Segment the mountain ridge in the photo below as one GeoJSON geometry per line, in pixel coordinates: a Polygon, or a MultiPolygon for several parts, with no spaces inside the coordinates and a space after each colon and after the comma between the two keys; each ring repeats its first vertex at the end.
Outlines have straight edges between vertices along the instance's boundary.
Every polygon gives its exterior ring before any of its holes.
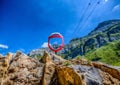
{"type": "MultiPolygon", "coordinates": [[[[66,54],[70,54],[71,57],[73,58],[77,56],[78,55],[83,55],[88,52],[92,50],[100,47],[109,42],[115,41],[116,40],[120,40],[120,20],[107,20],[109,21],[105,21],[101,23],[92,31],[86,36],[81,38],[72,39],[68,45],[66,45],[64,49],[68,48],[70,50],[68,51],[64,50],[67,52],[65,52],[66,54]],[[99,26],[102,24],[104,26],[99,26]],[[76,50],[76,52],[72,52],[75,50],[76,50]],[[71,53],[70,52],[71,49],[71,53]]],[[[66,56],[65,54],[65,58],[67,58],[66,56]]],[[[64,54],[64,52],[62,53],[64,54]]]]}
{"type": "MultiPolygon", "coordinates": [[[[102,46],[110,42],[117,41],[115,40],[120,40],[120,19],[116,19],[112,20],[109,20],[102,22],[99,24],[98,25],[93,31],[91,31],[88,35],[81,38],[75,38],[71,40],[68,44],[64,46],[63,50],[57,53],[60,55],[64,58],[66,59],[70,59],[74,58],[79,55],[83,56],[84,55],[89,52],[101,47],[102,46]]],[[[37,51],[44,50],[51,51],[47,48],[41,48],[35,51],[34,49],[34,53],[32,50],[29,54],[31,55],[29,56],[40,55],[41,52],[37,52],[37,51]]]]}

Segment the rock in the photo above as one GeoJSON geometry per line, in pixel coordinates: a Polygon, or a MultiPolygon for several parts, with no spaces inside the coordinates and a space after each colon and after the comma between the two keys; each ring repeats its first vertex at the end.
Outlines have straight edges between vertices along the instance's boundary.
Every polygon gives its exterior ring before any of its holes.
{"type": "Polygon", "coordinates": [[[6,57],[0,57],[0,81],[2,85],[6,76],[7,78],[7,71],[9,67],[9,63],[12,56],[11,52],[10,54],[9,52],[6,57]]]}
{"type": "Polygon", "coordinates": [[[35,58],[31,58],[19,52],[18,51],[10,64],[8,69],[7,72],[7,76],[4,78],[3,85],[31,85],[35,84],[35,85],[39,84],[42,76],[43,70],[43,64],[39,62],[40,61],[33,59],[35,58]]]}
{"type": "Polygon", "coordinates": [[[113,76],[108,73],[100,70],[99,70],[103,83],[101,84],[106,85],[120,85],[120,80],[116,79],[118,78],[111,77],[113,76]]]}
{"type": "Polygon", "coordinates": [[[101,85],[102,84],[102,80],[99,72],[98,69],[95,68],[90,66],[74,65],[71,66],[71,67],[78,72],[80,72],[84,75],[85,79],[87,85],[94,85],[92,84],[97,85],[101,85]]]}
{"type": "Polygon", "coordinates": [[[82,74],[80,74],[78,75],[76,71],[75,72],[72,68],[66,67],[62,67],[56,66],[56,71],[54,76],[50,85],[85,85],[84,78],[82,78],[82,74]],[[54,81],[53,82],[53,80],[54,80],[54,81]]]}
{"type": "Polygon", "coordinates": [[[51,60],[52,58],[53,62],[64,62],[66,60],[62,58],[62,57],[55,54],[51,52],[50,54],[51,56],[51,60]]]}
{"type": "Polygon", "coordinates": [[[51,62],[51,58],[49,54],[45,51],[44,50],[44,54],[41,60],[44,64],[45,63],[51,62]]]}
{"type": "Polygon", "coordinates": [[[100,69],[105,72],[109,73],[111,75],[115,78],[116,78],[120,80],[120,70],[113,68],[103,64],[93,62],[93,66],[99,69],[100,69]]]}
{"type": "Polygon", "coordinates": [[[59,56],[51,54],[51,56],[48,52],[44,52],[44,54],[41,60],[38,60],[34,58],[32,58],[20,52],[15,53],[17,54],[13,54],[9,53],[6,57],[1,56],[0,59],[0,85],[120,85],[120,70],[118,69],[119,67],[107,66],[107,65],[101,63],[91,62],[84,59],[74,60],[76,59],[70,60],[65,60],[63,59],[59,56]],[[56,59],[52,59],[53,55],[56,59]]]}
{"type": "Polygon", "coordinates": [[[43,63],[45,63],[45,65],[43,71],[44,72],[43,75],[41,82],[41,85],[49,85],[51,81],[51,79],[55,71],[55,65],[56,64],[52,63],[52,61],[49,54],[46,52],[45,51],[42,59],[43,63]]]}

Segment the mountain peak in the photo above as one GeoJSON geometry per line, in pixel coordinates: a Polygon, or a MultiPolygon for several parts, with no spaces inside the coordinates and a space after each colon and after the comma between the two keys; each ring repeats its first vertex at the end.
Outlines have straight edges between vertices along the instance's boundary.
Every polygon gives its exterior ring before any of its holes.
{"type": "Polygon", "coordinates": [[[95,29],[95,31],[107,26],[110,26],[111,25],[120,23],[120,19],[116,19],[112,20],[109,20],[102,22],[99,24],[98,25],[95,29]]]}

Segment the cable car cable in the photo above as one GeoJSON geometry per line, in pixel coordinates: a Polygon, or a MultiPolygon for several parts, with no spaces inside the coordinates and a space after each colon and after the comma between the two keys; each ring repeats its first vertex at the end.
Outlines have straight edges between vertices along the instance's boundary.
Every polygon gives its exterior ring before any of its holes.
{"type": "MultiPolygon", "coordinates": [[[[87,7],[85,9],[82,14],[77,25],[76,26],[73,32],[72,35],[74,35],[78,29],[81,23],[80,23],[81,22],[81,18],[83,20],[84,18],[83,17],[84,17],[84,16],[87,12],[89,7],[91,6],[91,3],[90,2],[87,4],[87,7]],[[82,18],[83,18],[83,19],[82,18]]],[[[90,0],[91,1],[91,0],[90,0]]]]}
{"type": "MultiPolygon", "coordinates": [[[[79,31],[85,27],[88,21],[88,20],[95,10],[98,4],[100,4],[100,1],[98,1],[93,8],[90,13],[87,17],[85,21],[86,21],[84,24],[81,28],[79,26],[79,30],[78,28],[77,33],[79,33],[79,31]]],[[[75,35],[76,35],[76,34],[75,33],[75,35]]]]}

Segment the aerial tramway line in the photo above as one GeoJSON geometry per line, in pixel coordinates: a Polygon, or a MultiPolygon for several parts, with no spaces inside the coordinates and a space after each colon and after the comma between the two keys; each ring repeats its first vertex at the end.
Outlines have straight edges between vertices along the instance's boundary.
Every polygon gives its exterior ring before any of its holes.
{"type": "Polygon", "coordinates": [[[85,7],[85,11],[84,9],[83,12],[80,18],[78,23],[75,28],[72,34],[73,36],[72,35],[73,38],[77,36],[76,35],[81,31],[79,30],[83,29],[86,25],[87,27],[87,23],[89,19],[97,7],[100,3],[100,0],[99,0],[94,4],[90,1],[92,0],[90,0],[89,4],[88,2],[86,9],[85,7]],[[86,13],[89,11],[90,11],[90,13],[86,13]],[[84,16],[87,14],[88,14],[88,16],[84,16]],[[82,22],[81,20],[82,18],[82,22]],[[85,22],[84,23],[84,21],[85,21],[85,22]]]}
{"type": "MultiPolygon", "coordinates": [[[[53,33],[48,37],[48,46],[50,50],[54,51],[56,53],[63,49],[62,48],[64,47],[64,37],[59,33],[58,32],[53,33]],[[53,46],[50,44],[50,40],[54,38],[60,38],[62,40],[62,44],[58,47],[57,48],[53,48],[53,46]]],[[[76,35],[76,33],[78,33],[80,30],[83,29],[87,24],[88,19],[90,18],[91,15],[92,15],[98,4],[99,5],[100,4],[100,1],[97,1],[95,5],[93,5],[93,8],[91,8],[90,12],[87,17],[86,20],[84,20],[85,14],[87,13],[89,7],[90,8],[90,6],[92,6],[91,0],[90,1],[85,9],[85,10],[83,10],[83,12],[79,21],[76,27],[73,32],[72,34],[74,36],[76,35]],[[81,23],[81,19],[82,19],[82,23],[81,23]],[[84,23],[83,21],[85,21],[84,23]],[[83,26],[82,24],[84,24],[83,26]],[[80,28],[80,27],[82,27],[80,28]],[[83,18],[83,19],[82,18],[83,18]]]]}

